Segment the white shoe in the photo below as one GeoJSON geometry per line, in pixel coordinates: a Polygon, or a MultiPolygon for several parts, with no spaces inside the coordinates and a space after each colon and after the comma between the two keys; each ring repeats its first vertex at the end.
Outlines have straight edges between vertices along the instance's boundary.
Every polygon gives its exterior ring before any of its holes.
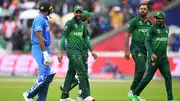
{"type": "Polygon", "coordinates": [[[95,101],[95,98],[94,98],[90,96],[86,97],[83,101],[95,101]]]}
{"type": "Polygon", "coordinates": [[[60,99],[60,101],[77,101],[70,98],[65,98],[67,99],[60,99]]]}
{"type": "Polygon", "coordinates": [[[83,98],[81,97],[77,97],[77,101],[83,101],[83,98]]]}
{"type": "Polygon", "coordinates": [[[26,101],[33,101],[33,99],[31,98],[27,98],[28,95],[26,91],[25,93],[24,91],[23,96],[25,100],[26,101]]]}
{"type": "Polygon", "coordinates": [[[130,90],[127,95],[128,95],[128,97],[132,96],[133,94],[132,90],[130,90]]]}
{"type": "Polygon", "coordinates": [[[147,100],[143,99],[139,96],[138,95],[138,100],[141,101],[145,101],[147,100]]]}

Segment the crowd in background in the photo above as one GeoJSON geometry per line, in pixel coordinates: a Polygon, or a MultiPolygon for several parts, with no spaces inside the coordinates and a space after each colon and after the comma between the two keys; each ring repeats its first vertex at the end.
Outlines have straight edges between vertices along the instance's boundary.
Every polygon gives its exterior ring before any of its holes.
{"type": "MultiPolygon", "coordinates": [[[[91,36],[91,38],[94,38],[99,35],[109,31],[113,29],[117,29],[121,27],[126,23],[132,18],[138,14],[139,4],[142,2],[146,2],[150,4],[151,6],[150,10],[160,10],[172,0],[48,0],[51,1],[54,5],[54,12],[60,16],[61,17],[65,16],[67,13],[72,12],[75,5],[81,5],[87,10],[94,13],[93,14],[91,24],[89,25],[91,36]]],[[[30,52],[30,48],[31,26],[33,19],[30,19],[26,21],[20,20],[19,15],[24,11],[30,9],[38,9],[38,5],[40,0],[1,0],[0,3],[0,43],[1,49],[5,49],[7,53],[8,52],[14,52],[21,53],[21,52],[25,53],[30,52]],[[25,23],[26,25],[23,24],[25,23]]],[[[53,41],[52,44],[52,52],[55,53],[58,51],[58,43],[62,33],[63,29],[62,25],[57,21],[53,21],[55,22],[50,22],[51,28],[51,33],[53,41]]],[[[172,46],[177,44],[176,41],[170,43],[172,46]]],[[[176,40],[180,39],[177,38],[176,40]]],[[[175,50],[177,49],[172,49],[175,50]]]]}

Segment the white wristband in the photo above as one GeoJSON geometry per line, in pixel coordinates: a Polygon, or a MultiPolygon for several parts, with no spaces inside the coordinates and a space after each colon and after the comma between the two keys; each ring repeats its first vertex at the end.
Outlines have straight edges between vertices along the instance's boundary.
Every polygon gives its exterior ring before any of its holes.
{"type": "Polygon", "coordinates": [[[43,54],[44,58],[48,56],[48,52],[47,51],[43,51],[43,54]]]}

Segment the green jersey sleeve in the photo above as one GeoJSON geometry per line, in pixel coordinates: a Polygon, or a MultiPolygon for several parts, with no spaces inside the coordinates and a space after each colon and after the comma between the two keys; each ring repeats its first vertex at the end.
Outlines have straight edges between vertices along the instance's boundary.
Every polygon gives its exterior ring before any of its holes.
{"type": "Polygon", "coordinates": [[[93,50],[92,46],[90,42],[90,36],[89,31],[87,27],[84,27],[84,34],[85,42],[87,45],[89,50],[92,52],[93,50]]]}
{"type": "Polygon", "coordinates": [[[127,28],[127,32],[132,33],[135,28],[136,28],[136,19],[134,17],[129,23],[127,28]]]}
{"type": "Polygon", "coordinates": [[[145,46],[148,53],[148,54],[152,55],[153,53],[151,46],[152,41],[151,38],[152,40],[153,28],[151,26],[147,34],[145,41],[145,46]]]}
{"type": "Polygon", "coordinates": [[[64,31],[63,31],[60,41],[60,50],[64,50],[65,44],[65,40],[69,34],[71,30],[71,24],[69,20],[68,22],[66,22],[64,31]]]}

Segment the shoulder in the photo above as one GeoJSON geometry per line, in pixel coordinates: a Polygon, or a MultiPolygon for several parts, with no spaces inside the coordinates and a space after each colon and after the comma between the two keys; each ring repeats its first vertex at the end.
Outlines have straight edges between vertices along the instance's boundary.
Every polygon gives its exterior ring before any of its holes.
{"type": "Polygon", "coordinates": [[[70,26],[72,24],[72,20],[68,20],[65,24],[65,26],[70,26]]]}
{"type": "Polygon", "coordinates": [[[41,15],[37,15],[34,19],[38,21],[38,20],[43,21],[44,19],[41,15]]]}
{"type": "Polygon", "coordinates": [[[130,20],[130,24],[135,24],[138,20],[139,19],[137,15],[136,17],[135,17],[130,20]]]}

